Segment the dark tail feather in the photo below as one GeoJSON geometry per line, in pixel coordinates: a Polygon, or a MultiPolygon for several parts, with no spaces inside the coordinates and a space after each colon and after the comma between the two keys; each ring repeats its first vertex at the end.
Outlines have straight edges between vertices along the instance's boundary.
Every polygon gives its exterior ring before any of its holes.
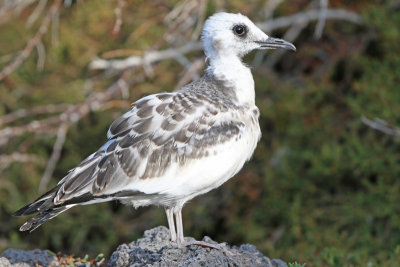
{"type": "Polygon", "coordinates": [[[72,206],[67,207],[63,206],[65,207],[59,207],[46,210],[41,212],[26,222],[21,226],[19,230],[22,231],[27,231],[29,230],[31,232],[47,221],[55,217],[56,216],[72,207],[72,206]]]}
{"type": "Polygon", "coordinates": [[[28,215],[42,211],[50,209],[54,207],[53,200],[54,196],[59,189],[60,187],[61,186],[57,186],[40,197],[33,202],[25,206],[13,213],[13,216],[17,216],[28,215]]]}
{"type": "Polygon", "coordinates": [[[41,200],[27,205],[13,213],[13,216],[17,216],[28,215],[35,213],[40,212],[40,210],[45,210],[53,207],[54,205],[51,199],[44,199],[46,200],[41,200]]]}
{"type": "Polygon", "coordinates": [[[33,202],[23,207],[15,212],[12,216],[17,216],[28,215],[41,212],[26,222],[20,227],[20,231],[25,231],[29,230],[31,232],[47,221],[53,218],[59,214],[74,206],[72,205],[60,207],[55,207],[53,201],[54,196],[57,192],[61,186],[57,186],[40,197],[33,202]]]}

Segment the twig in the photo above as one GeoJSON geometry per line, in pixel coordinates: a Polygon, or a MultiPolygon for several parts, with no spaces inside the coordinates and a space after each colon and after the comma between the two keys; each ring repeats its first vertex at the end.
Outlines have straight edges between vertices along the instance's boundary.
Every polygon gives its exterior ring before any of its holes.
{"type": "Polygon", "coordinates": [[[317,39],[321,38],[322,34],[325,24],[326,20],[326,16],[328,5],[328,0],[320,0],[320,13],[315,31],[314,35],[317,39]]]}
{"type": "Polygon", "coordinates": [[[19,119],[29,116],[41,115],[46,114],[57,113],[62,112],[66,110],[72,106],[73,105],[66,104],[62,104],[56,105],[52,104],[52,105],[41,106],[35,107],[31,109],[20,109],[16,111],[3,116],[4,117],[0,117],[0,126],[3,125],[7,124],[19,119]]]}
{"type": "Polygon", "coordinates": [[[98,58],[93,60],[89,65],[89,68],[94,69],[107,69],[120,70],[132,67],[142,66],[152,64],[156,62],[172,58],[175,58],[193,51],[197,51],[203,48],[201,42],[190,42],[178,48],[172,48],[160,51],[151,51],[147,53],[143,56],[135,56],[129,57],[125,59],[119,60],[106,60],[98,58]]]}
{"type": "Polygon", "coordinates": [[[44,159],[39,157],[39,156],[31,154],[25,154],[17,152],[7,155],[0,155],[0,172],[7,168],[7,167],[13,163],[18,162],[23,163],[32,162],[40,164],[44,164],[44,159]]]}
{"type": "Polygon", "coordinates": [[[2,80],[13,72],[26,60],[33,50],[41,40],[48,30],[49,23],[54,15],[56,14],[59,7],[63,0],[55,0],[48,12],[44,18],[40,27],[32,39],[29,40],[26,46],[22,52],[14,59],[12,63],[4,68],[0,73],[0,81],[2,80]]]}
{"type": "Polygon", "coordinates": [[[64,7],[68,8],[71,7],[74,2],[73,0],[64,0],[64,7]]]}
{"type": "Polygon", "coordinates": [[[37,0],[15,0],[13,1],[2,1],[0,11],[0,25],[8,21],[8,20],[11,16],[12,15],[17,15],[24,9],[28,6],[36,1],[37,0]]]}
{"type": "MultiPolygon", "coordinates": [[[[17,0],[15,1],[14,15],[20,15],[21,12],[28,6],[37,1],[38,0],[17,0]]],[[[12,2],[14,1],[10,1],[12,2]]]]}
{"type": "Polygon", "coordinates": [[[165,17],[164,21],[168,26],[168,31],[164,35],[163,39],[164,39],[170,44],[177,44],[181,43],[186,42],[190,35],[195,24],[196,24],[196,20],[192,14],[195,10],[201,7],[198,0],[190,0],[186,1],[182,1],[182,3],[175,6],[175,8],[165,17]]]}
{"type": "Polygon", "coordinates": [[[138,39],[144,34],[152,27],[156,24],[163,20],[161,16],[157,16],[147,20],[145,21],[147,22],[142,24],[130,34],[128,38],[131,41],[129,42],[134,42],[138,39]]]}
{"type": "Polygon", "coordinates": [[[102,110],[106,110],[114,108],[131,108],[131,102],[127,100],[111,100],[107,102],[99,109],[102,110]]]}
{"type": "MultiPolygon", "coordinates": [[[[264,22],[256,23],[257,26],[262,30],[270,32],[277,29],[289,27],[291,25],[297,23],[308,23],[314,21],[318,19],[320,15],[320,10],[314,9],[306,11],[294,14],[294,15],[283,17],[278,18],[264,22]]],[[[357,24],[361,24],[362,20],[360,16],[356,13],[341,9],[326,9],[326,19],[337,19],[351,22],[357,24]]]]}
{"type": "MultiPolygon", "coordinates": [[[[298,22],[300,23],[293,24],[286,32],[283,37],[286,40],[290,42],[294,42],[300,34],[305,27],[307,26],[307,22],[298,22]]],[[[267,65],[271,67],[275,65],[285,53],[287,51],[282,50],[278,50],[269,57],[266,63],[267,65]]]]}
{"type": "MultiPolygon", "coordinates": [[[[292,42],[299,36],[301,32],[307,25],[307,23],[301,22],[303,23],[294,24],[287,30],[283,37],[286,40],[292,42]]],[[[274,51],[274,53],[269,56],[267,61],[266,64],[271,67],[274,66],[285,53],[287,51],[281,50],[276,50],[278,51],[274,51]]],[[[254,58],[253,63],[254,66],[258,66],[262,63],[267,52],[266,50],[260,50],[262,51],[258,51],[254,58]]]]}
{"type": "MultiPolygon", "coordinates": [[[[85,102],[68,106],[63,113],[40,120],[34,120],[27,124],[21,126],[9,127],[0,130],[0,146],[8,142],[10,138],[27,133],[39,133],[54,134],[55,131],[61,123],[75,123],[85,116],[91,111],[96,111],[102,108],[102,105],[114,97],[119,92],[126,95],[125,89],[141,81],[144,79],[144,75],[138,74],[132,79],[128,80],[128,78],[133,70],[132,68],[124,71],[119,79],[111,85],[104,91],[98,92],[94,92],[87,98],[85,102]]],[[[22,110],[8,115],[6,119],[2,118],[2,123],[12,121],[20,117],[24,117],[27,111],[22,110]]],[[[61,109],[61,106],[56,109],[61,109]]]]}
{"type": "Polygon", "coordinates": [[[129,97],[129,87],[127,83],[124,79],[119,79],[117,82],[118,85],[120,89],[122,98],[124,99],[128,99],[129,97]]]}
{"type": "Polygon", "coordinates": [[[121,27],[123,23],[122,16],[122,12],[123,8],[125,5],[125,0],[118,0],[118,2],[117,6],[114,10],[114,11],[116,17],[116,19],[112,32],[113,35],[116,36],[118,35],[121,29],[121,27]]]}
{"type": "Polygon", "coordinates": [[[37,133],[53,133],[54,129],[58,126],[56,142],[53,147],[53,151],[48,162],[39,186],[39,190],[42,191],[46,188],[51,177],[54,171],[55,166],[59,160],[61,151],[65,140],[68,129],[71,125],[77,122],[85,116],[91,111],[95,111],[101,109],[111,108],[117,106],[130,106],[125,103],[111,103],[110,99],[114,98],[117,92],[122,92],[122,94],[126,94],[127,89],[135,83],[141,82],[144,78],[144,75],[136,75],[133,79],[127,80],[133,70],[129,69],[122,73],[121,77],[104,91],[92,93],[85,102],[74,105],[70,105],[46,106],[35,108],[31,110],[20,110],[2,118],[2,123],[9,122],[30,115],[29,113],[42,114],[54,112],[64,111],[63,113],[41,120],[34,121],[22,126],[8,127],[0,131],[0,144],[5,143],[12,137],[30,132],[37,133]]]}
{"type": "Polygon", "coordinates": [[[264,10],[264,15],[266,19],[270,19],[272,18],[274,13],[276,9],[283,1],[284,0],[269,0],[266,4],[264,10]]]}
{"type": "Polygon", "coordinates": [[[12,52],[14,53],[7,54],[0,56],[0,64],[6,63],[12,60],[18,52],[12,52]]]}
{"type": "Polygon", "coordinates": [[[47,2],[47,0],[40,0],[38,4],[32,13],[31,13],[26,22],[26,25],[29,27],[31,27],[36,20],[37,20],[40,15],[44,10],[46,6],[47,2]]]}
{"type": "MultiPolygon", "coordinates": [[[[256,25],[265,31],[270,32],[281,28],[292,27],[284,34],[284,39],[293,42],[300,34],[303,29],[311,22],[320,19],[321,11],[312,9],[308,11],[297,13],[293,15],[285,17],[281,17],[264,22],[260,23],[256,23],[256,25]]],[[[347,20],[354,23],[359,24],[362,22],[361,17],[355,13],[340,9],[326,9],[324,12],[324,20],[331,19],[338,19],[347,20]]],[[[275,65],[286,51],[279,50],[269,57],[267,64],[269,66],[275,65]]],[[[263,60],[266,53],[267,52],[263,50],[258,52],[254,58],[253,63],[254,66],[259,66],[263,60]]]]}
{"type": "Polygon", "coordinates": [[[197,40],[199,37],[201,33],[202,28],[206,13],[207,1],[205,0],[201,0],[199,1],[198,2],[198,6],[197,23],[196,27],[193,32],[191,36],[191,40],[197,40]]]}
{"type": "Polygon", "coordinates": [[[42,71],[44,67],[45,62],[46,54],[45,48],[42,42],[40,41],[39,41],[36,46],[37,51],[38,55],[38,59],[37,62],[36,67],[38,71],[42,71]]]}
{"type": "Polygon", "coordinates": [[[18,136],[27,133],[52,133],[56,124],[60,122],[60,118],[57,116],[52,116],[54,117],[47,118],[39,121],[35,120],[25,125],[12,127],[8,127],[1,130],[0,131],[0,146],[8,142],[11,137],[18,136]]]}
{"type": "Polygon", "coordinates": [[[366,125],[376,130],[386,134],[398,137],[400,137],[400,129],[398,129],[395,127],[390,125],[384,120],[377,118],[376,118],[373,120],[371,120],[364,116],[362,116],[361,119],[362,122],[366,125]]]}
{"type": "Polygon", "coordinates": [[[64,123],[60,125],[60,126],[57,133],[57,138],[54,144],[52,153],[49,160],[48,160],[45,171],[40,181],[38,189],[39,192],[44,192],[47,186],[54,171],[56,165],[59,160],[61,153],[63,147],[65,142],[66,136],[67,133],[69,128],[69,124],[68,123],[64,123]]]}
{"type": "Polygon", "coordinates": [[[42,178],[39,185],[39,191],[43,192],[47,186],[54,171],[54,169],[59,159],[62,148],[64,144],[67,131],[70,126],[78,121],[85,116],[92,110],[97,110],[103,107],[104,103],[105,103],[114,96],[117,91],[122,90],[125,86],[127,87],[143,79],[143,75],[138,75],[133,79],[127,80],[132,70],[130,69],[124,72],[118,80],[114,83],[104,92],[96,92],[83,103],[75,106],[71,108],[59,116],[62,123],[58,130],[57,134],[57,138],[55,143],[53,147],[53,151],[51,156],[48,162],[46,169],[42,178]]]}
{"type": "MultiPolygon", "coordinates": [[[[57,10],[52,18],[51,29],[51,43],[54,45],[58,43],[59,37],[59,21],[60,19],[59,10],[57,10]]],[[[64,4],[66,3],[64,0],[64,4]]]]}
{"type": "Polygon", "coordinates": [[[182,77],[178,82],[175,88],[175,89],[179,89],[180,88],[186,84],[190,82],[199,78],[199,71],[204,68],[204,66],[205,62],[203,58],[201,58],[194,61],[194,62],[185,68],[186,70],[185,74],[182,77]]]}

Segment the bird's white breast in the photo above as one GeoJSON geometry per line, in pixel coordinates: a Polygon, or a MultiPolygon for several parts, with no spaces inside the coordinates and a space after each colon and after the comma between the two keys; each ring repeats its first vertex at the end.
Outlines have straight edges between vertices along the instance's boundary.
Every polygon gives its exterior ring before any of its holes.
{"type": "MultiPolygon", "coordinates": [[[[183,205],[187,201],[198,195],[203,194],[221,185],[237,173],[243,167],[244,163],[250,159],[255,149],[261,134],[258,122],[259,113],[257,107],[253,106],[242,110],[235,115],[244,123],[243,129],[240,133],[240,136],[222,144],[217,144],[208,150],[208,156],[198,159],[188,160],[183,166],[178,163],[174,163],[164,175],[160,177],[136,181],[132,189],[151,194],[155,193],[160,194],[166,194],[169,198],[177,200],[177,206],[183,205]]],[[[133,205],[138,206],[146,205],[148,203],[136,201],[133,205]]]]}

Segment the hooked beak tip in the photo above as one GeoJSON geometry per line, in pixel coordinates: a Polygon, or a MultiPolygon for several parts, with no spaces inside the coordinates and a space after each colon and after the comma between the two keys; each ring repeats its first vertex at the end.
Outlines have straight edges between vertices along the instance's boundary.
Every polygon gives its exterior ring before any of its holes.
{"type": "Polygon", "coordinates": [[[296,47],[291,43],[282,39],[269,37],[267,40],[263,41],[256,41],[256,43],[260,45],[260,48],[274,49],[281,48],[289,50],[296,51],[296,47]]]}

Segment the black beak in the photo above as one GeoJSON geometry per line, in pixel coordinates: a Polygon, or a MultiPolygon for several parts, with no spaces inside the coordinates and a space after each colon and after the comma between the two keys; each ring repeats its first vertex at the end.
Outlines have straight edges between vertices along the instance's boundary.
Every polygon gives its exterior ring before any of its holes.
{"type": "Polygon", "coordinates": [[[263,48],[275,49],[280,48],[296,51],[296,47],[291,43],[282,39],[269,37],[267,40],[263,41],[256,41],[256,43],[260,45],[263,48]]]}

